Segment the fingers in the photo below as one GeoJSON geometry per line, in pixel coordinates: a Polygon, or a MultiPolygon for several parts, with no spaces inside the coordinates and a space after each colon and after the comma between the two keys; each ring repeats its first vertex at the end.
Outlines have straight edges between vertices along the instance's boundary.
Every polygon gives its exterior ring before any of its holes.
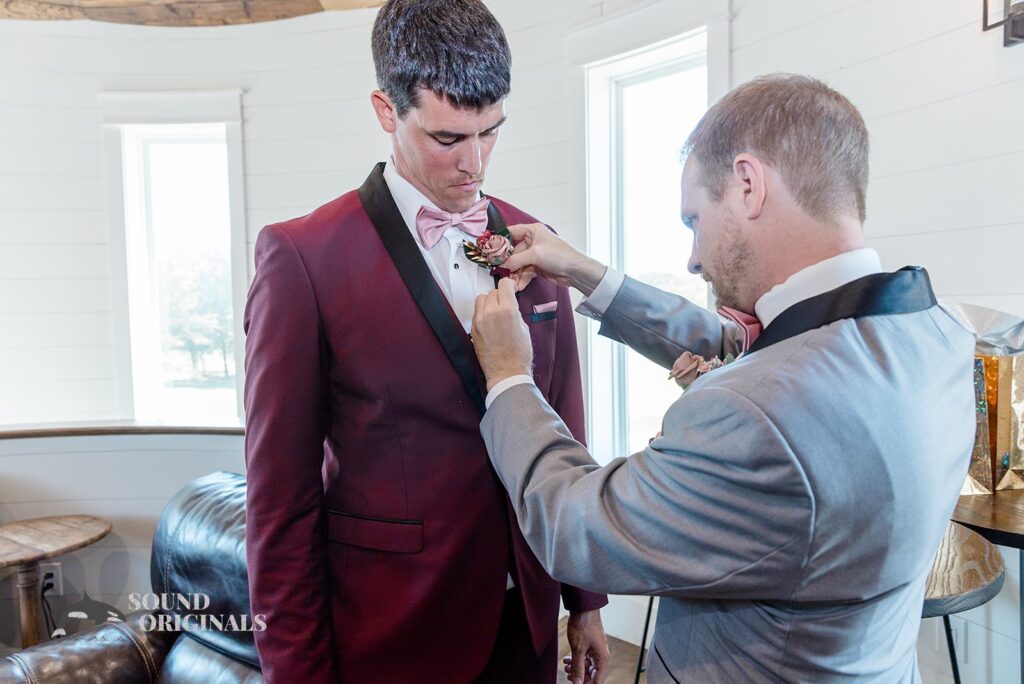
{"type": "Polygon", "coordinates": [[[610,652],[606,648],[595,660],[591,675],[592,679],[595,684],[606,684],[608,678],[609,670],[610,652]]]}
{"type": "Polygon", "coordinates": [[[474,311],[471,324],[471,336],[475,336],[480,327],[480,322],[483,315],[486,304],[487,295],[482,294],[476,297],[474,311]]]}
{"type": "Polygon", "coordinates": [[[496,294],[498,306],[504,308],[513,307],[518,313],[518,304],[516,300],[517,285],[515,281],[510,278],[502,278],[499,282],[494,294],[496,294]]]}
{"type": "Polygon", "coordinates": [[[569,679],[575,684],[583,684],[585,676],[586,654],[586,647],[580,648],[574,647],[572,653],[570,666],[569,679]]]}
{"type": "Polygon", "coordinates": [[[503,267],[514,272],[534,264],[535,254],[532,250],[538,238],[538,231],[549,232],[545,225],[535,223],[515,225],[508,228],[515,244],[512,255],[503,263],[503,267]]]}
{"type": "Polygon", "coordinates": [[[518,272],[513,273],[512,277],[516,285],[517,291],[522,291],[532,280],[536,278],[538,274],[534,266],[528,266],[518,272]]]}
{"type": "Polygon", "coordinates": [[[525,268],[533,266],[534,253],[528,248],[520,252],[514,252],[502,265],[502,267],[514,272],[517,272],[525,268]]]}

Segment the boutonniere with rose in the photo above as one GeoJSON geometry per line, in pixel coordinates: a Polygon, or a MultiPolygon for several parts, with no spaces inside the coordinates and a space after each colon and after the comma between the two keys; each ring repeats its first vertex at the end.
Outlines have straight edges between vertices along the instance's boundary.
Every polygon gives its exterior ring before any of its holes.
{"type": "Polygon", "coordinates": [[[488,269],[491,274],[501,277],[509,275],[508,270],[501,267],[511,255],[514,249],[508,228],[503,227],[495,231],[487,230],[474,241],[463,241],[463,249],[466,257],[471,261],[484,268],[488,269]]]}
{"type": "Polygon", "coordinates": [[[668,379],[674,380],[681,387],[685,389],[699,377],[707,373],[731,363],[735,358],[732,354],[728,354],[724,359],[715,356],[708,359],[685,351],[673,364],[668,379]]]}

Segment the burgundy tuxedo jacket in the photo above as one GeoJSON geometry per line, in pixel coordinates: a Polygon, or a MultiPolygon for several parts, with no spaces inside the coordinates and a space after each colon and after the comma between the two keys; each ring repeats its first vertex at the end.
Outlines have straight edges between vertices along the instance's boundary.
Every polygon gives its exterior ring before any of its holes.
{"type": "MultiPolygon", "coordinates": [[[[509,571],[522,593],[535,650],[548,643],[556,634],[559,587],[541,568],[521,535],[504,490],[491,467],[479,430],[485,386],[470,341],[434,280],[387,189],[378,164],[362,188],[346,194],[306,216],[263,228],[256,243],[256,270],[245,310],[246,368],[247,555],[252,612],[266,615],[267,629],[255,638],[267,682],[469,682],[485,667],[497,633],[509,571]]],[[[583,406],[572,307],[566,290],[536,278],[520,295],[520,306],[533,338],[536,384],[579,440],[584,440],[583,406]],[[557,301],[556,315],[533,315],[533,306],[557,301]]],[[[589,610],[606,604],[606,597],[563,586],[560,592],[569,610],[589,610]]],[[[491,226],[536,221],[508,204],[492,199],[491,226]]]]}

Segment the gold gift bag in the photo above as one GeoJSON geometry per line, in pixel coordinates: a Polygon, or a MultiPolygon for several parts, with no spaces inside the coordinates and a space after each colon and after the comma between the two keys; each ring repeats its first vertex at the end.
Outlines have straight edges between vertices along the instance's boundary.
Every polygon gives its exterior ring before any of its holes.
{"type": "Polygon", "coordinates": [[[974,305],[943,303],[943,307],[975,336],[975,387],[977,430],[968,476],[962,493],[989,493],[988,482],[995,483],[995,489],[1024,489],[1024,435],[1021,430],[1024,419],[1024,318],[974,305]],[[986,477],[983,471],[986,458],[990,475],[986,477]]]}
{"type": "Polygon", "coordinates": [[[990,410],[994,416],[994,421],[990,415],[990,427],[995,424],[995,435],[991,438],[996,472],[999,476],[996,480],[998,489],[1024,489],[1024,433],[1021,428],[1024,421],[1024,356],[998,357],[998,370],[996,393],[996,409],[990,410]]]}
{"type": "Polygon", "coordinates": [[[986,373],[986,365],[984,357],[975,357],[974,368],[974,376],[976,432],[967,478],[960,494],[988,494],[994,491],[994,477],[991,453],[990,427],[986,373]]]}

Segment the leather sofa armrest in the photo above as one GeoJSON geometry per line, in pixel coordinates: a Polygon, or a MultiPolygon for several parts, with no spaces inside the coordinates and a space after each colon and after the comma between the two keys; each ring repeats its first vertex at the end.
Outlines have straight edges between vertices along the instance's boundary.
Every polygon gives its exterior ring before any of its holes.
{"type": "Polygon", "coordinates": [[[157,681],[166,656],[179,633],[153,630],[154,622],[151,612],[142,611],[128,615],[123,623],[105,623],[85,632],[59,639],[48,641],[0,660],[0,682],[18,684],[132,684],[157,681]]]}

